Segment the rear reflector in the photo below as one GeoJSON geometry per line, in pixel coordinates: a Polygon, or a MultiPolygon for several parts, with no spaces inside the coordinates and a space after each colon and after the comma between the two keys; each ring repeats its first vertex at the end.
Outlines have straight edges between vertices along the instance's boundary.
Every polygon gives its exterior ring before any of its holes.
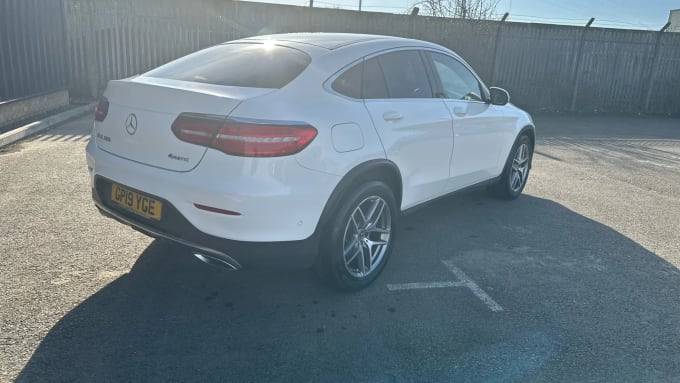
{"type": "Polygon", "coordinates": [[[236,216],[240,216],[242,214],[240,213],[228,210],[217,208],[200,204],[198,204],[194,203],[194,206],[199,209],[212,212],[228,215],[236,216]]]}
{"type": "Polygon", "coordinates": [[[216,149],[228,154],[239,156],[260,157],[271,157],[295,154],[303,149],[315,138],[317,131],[314,127],[306,124],[279,122],[246,122],[231,120],[221,116],[181,113],[173,123],[172,130],[176,137],[183,141],[216,149]]]}
{"type": "Polygon", "coordinates": [[[94,117],[96,121],[104,121],[108,113],[109,105],[109,101],[104,97],[102,97],[98,102],[95,107],[94,113],[94,117]]]}

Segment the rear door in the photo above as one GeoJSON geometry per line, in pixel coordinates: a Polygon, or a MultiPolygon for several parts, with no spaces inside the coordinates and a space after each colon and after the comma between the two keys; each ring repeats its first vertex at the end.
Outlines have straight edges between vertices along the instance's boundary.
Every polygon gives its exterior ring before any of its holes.
{"type": "Polygon", "coordinates": [[[403,186],[402,208],[406,208],[440,195],[444,192],[449,176],[449,166],[453,143],[450,115],[445,104],[435,97],[421,51],[417,50],[400,50],[383,54],[364,61],[363,82],[363,98],[386,152],[387,158],[395,163],[401,171],[403,186]]]}
{"type": "Polygon", "coordinates": [[[447,187],[448,191],[457,190],[492,178],[498,175],[501,161],[500,155],[513,131],[514,125],[511,118],[505,116],[499,108],[484,102],[486,90],[469,68],[456,58],[439,52],[428,51],[435,74],[438,79],[436,94],[444,100],[453,120],[453,152],[450,163],[450,172],[451,180],[447,187]]]}

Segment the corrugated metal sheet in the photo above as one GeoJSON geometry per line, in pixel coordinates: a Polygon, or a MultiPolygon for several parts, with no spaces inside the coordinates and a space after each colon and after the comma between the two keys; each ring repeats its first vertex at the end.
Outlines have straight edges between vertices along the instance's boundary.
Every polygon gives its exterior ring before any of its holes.
{"type": "Polygon", "coordinates": [[[653,67],[652,75],[650,81],[651,90],[649,108],[648,112],[653,113],[680,113],[680,33],[664,33],[660,40],[659,53],[653,67]]]}
{"type": "Polygon", "coordinates": [[[655,40],[654,33],[642,31],[630,31],[593,28],[587,31],[582,63],[579,69],[582,73],[576,105],[577,110],[609,111],[618,112],[624,111],[641,112],[644,106],[647,88],[644,80],[646,76],[648,67],[651,63],[655,40]]]}
{"type": "Polygon", "coordinates": [[[44,0],[0,0],[0,101],[13,99],[63,88],[67,86],[69,82],[67,67],[65,32],[60,1],[44,0]]]}
{"type": "Polygon", "coordinates": [[[511,23],[503,27],[499,43],[499,54],[495,77],[497,85],[508,89],[514,102],[522,106],[531,105],[533,109],[562,110],[568,108],[573,89],[577,51],[580,32],[579,28],[536,24],[527,24],[511,23]]]}
{"type": "Polygon", "coordinates": [[[66,23],[68,27],[69,65],[74,81],[72,85],[75,93],[97,95],[109,79],[122,78],[141,73],[168,61],[207,46],[252,34],[254,28],[244,28],[231,18],[238,13],[238,4],[233,2],[202,1],[194,4],[175,0],[138,1],[128,0],[107,1],[101,0],[64,0],[66,11],[66,23]]]}

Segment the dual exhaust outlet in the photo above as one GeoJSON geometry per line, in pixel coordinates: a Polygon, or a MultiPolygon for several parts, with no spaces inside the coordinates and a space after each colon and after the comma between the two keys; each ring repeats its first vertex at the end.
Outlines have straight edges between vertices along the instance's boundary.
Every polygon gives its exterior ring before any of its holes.
{"type": "Polygon", "coordinates": [[[201,247],[195,244],[174,236],[134,222],[99,203],[95,202],[95,204],[102,215],[115,219],[120,222],[127,225],[144,234],[156,238],[163,238],[187,247],[191,249],[194,256],[205,263],[228,270],[233,271],[241,270],[243,266],[233,258],[219,251],[201,247]]]}
{"type": "Polygon", "coordinates": [[[243,268],[241,264],[237,261],[231,257],[225,254],[210,254],[194,251],[193,254],[196,258],[202,261],[207,264],[231,271],[237,271],[243,268]]]}

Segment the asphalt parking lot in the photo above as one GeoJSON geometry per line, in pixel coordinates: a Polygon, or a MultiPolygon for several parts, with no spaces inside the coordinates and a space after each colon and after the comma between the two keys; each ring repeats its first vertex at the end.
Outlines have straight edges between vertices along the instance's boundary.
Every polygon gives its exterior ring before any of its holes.
{"type": "Polygon", "coordinates": [[[524,195],[512,203],[492,200],[481,189],[441,200],[402,219],[394,255],[375,285],[357,294],[338,293],[320,284],[310,270],[257,269],[233,273],[205,265],[174,245],[153,240],[98,214],[92,206],[84,154],[91,119],[88,115],[0,152],[0,381],[37,382],[81,381],[85,382],[170,381],[293,382],[680,382],[680,120],[668,118],[537,116],[539,138],[532,172],[524,195]]]}

